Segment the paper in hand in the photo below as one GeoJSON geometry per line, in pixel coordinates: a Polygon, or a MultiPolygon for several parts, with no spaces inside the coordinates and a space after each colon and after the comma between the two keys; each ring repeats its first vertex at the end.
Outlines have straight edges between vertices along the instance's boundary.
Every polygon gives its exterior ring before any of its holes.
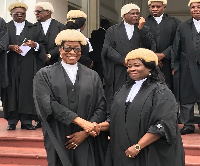
{"type": "Polygon", "coordinates": [[[27,53],[31,48],[32,47],[26,46],[21,45],[19,48],[22,50],[22,53],[19,53],[23,56],[25,56],[27,53]]]}

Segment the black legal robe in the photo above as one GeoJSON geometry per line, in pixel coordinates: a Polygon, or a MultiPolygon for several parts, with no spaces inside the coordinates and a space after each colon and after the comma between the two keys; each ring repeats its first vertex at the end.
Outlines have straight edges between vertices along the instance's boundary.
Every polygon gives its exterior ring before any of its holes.
{"type": "Polygon", "coordinates": [[[40,42],[42,38],[40,34],[34,33],[36,30],[32,23],[25,21],[25,26],[19,37],[16,36],[16,28],[13,21],[10,21],[7,25],[8,29],[9,45],[22,45],[25,38],[38,42],[39,46],[39,50],[36,52],[34,48],[30,49],[28,53],[24,56],[21,55],[13,51],[9,51],[7,54],[8,62],[8,70],[9,86],[5,90],[3,99],[4,117],[7,119],[10,113],[11,112],[16,111],[17,113],[32,114],[32,115],[36,114],[33,98],[33,78],[35,74],[39,68],[44,67],[46,58],[44,47],[40,42]]]}
{"type": "Polygon", "coordinates": [[[156,41],[156,48],[155,53],[162,53],[166,56],[161,61],[163,65],[161,68],[160,68],[163,73],[165,77],[165,80],[170,89],[173,90],[173,80],[171,66],[171,50],[173,42],[175,37],[176,31],[177,28],[180,23],[180,20],[177,19],[168,15],[169,14],[163,14],[163,16],[162,20],[159,25],[151,14],[146,18],[146,22],[145,25],[150,27],[150,31],[152,32],[154,40],[156,41]]]}
{"type": "Polygon", "coordinates": [[[115,96],[111,110],[110,121],[110,144],[108,149],[106,166],[184,166],[184,151],[180,133],[177,122],[177,118],[178,108],[174,96],[167,86],[163,84],[158,83],[148,84],[144,82],[141,88],[136,96],[129,106],[127,110],[127,114],[125,117],[125,105],[126,99],[129,93],[132,86],[124,85],[115,96]],[[150,133],[159,134],[163,137],[146,147],[141,150],[138,155],[133,158],[130,158],[125,155],[125,151],[131,146],[138,143],[138,142],[147,132],[150,133]]]}
{"type": "Polygon", "coordinates": [[[65,145],[66,141],[66,136],[71,135],[71,134],[82,130],[78,125],[72,124],[73,119],[78,116],[92,122],[100,123],[106,120],[105,102],[103,90],[100,78],[96,72],[84,66],[85,65],[78,64],[78,70],[77,77],[75,85],[76,90],[78,90],[78,98],[73,98],[71,95],[69,96],[71,89],[67,86],[69,86],[69,78],[67,78],[67,75],[60,62],[58,62],[51,66],[46,67],[41,69],[36,75],[34,79],[34,94],[35,104],[38,105],[37,112],[41,119],[46,119],[50,125],[51,129],[50,129],[56,137],[58,143],[63,151],[62,153],[70,160],[70,163],[65,163],[61,164],[61,162],[53,144],[51,139],[48,135],[49,131],[43,124],[44,143],[47,151],[47,155],[49,166],[56,166],[54,165],[64,166],[70,164],[74,166],[104,166],[104,157],[106,152],[107,144],[107,138],[104,132],[95,138],[91,137],[86,138],[75,150],[70,150],[66,149],[65,145]],[[78,109],[72,110],[72,106],[71,100],[75,100],[73,102],[78,104],[73,107],[78,109]]]}
{"type": "Polygon", "coordinates": [[[195,36],[196,37],[200,36],[200,35],[196,30],[194,26],[193,20],[191,17],[190,19],[180,24],[180,25],[177,30],[177,31],[173,45],[172,64],[172,68],[174,68],[175,72],[174,77],[176,85],[176,93],[175,93],[177,100],[181,102],[181,104],[189,104],[197,102],[200,100],[200,85],[199,87],[200,79],[200,52],[196,52],[195,47],[196,47],[200,50],[199,44],[199,40],[195,40],[195,36]]]}
{"type": "Polygon", "coordinates": [[[6,52],[8,44],[8,39],[7,26],[5,20],[3,20],[0,16],[0,98],[1,96],[1,87],[5,88],[8,84],[7,67],[7,52],[6,52]]]}
{"type": "Polygon", "coordinates": [[[59,50],[55,43],[55,39],[60,31],[64,30],[65,28],[66,30],[66,26],[63,24],[54,19],[52,19],[46,34],[45,36],[42,26],[40,22],[36,22],[35,24],[37,27],[37,32],[38,32],[43,35],[46,41],[47,42],[45,46],[46,54],[51,54],[51,58],[49,63],[48,61],[48,64],[52,64],[56,62],[58,62],[60,55],[59,50]]]}
{"type": "Polygon", "coordinates": [[[126,81],[129,76],[127,74],[127,68],[122,64],[125,60],[126,55],[131,51],[138,48],[142,47],[147,48],[153,51],[157,50],[156,49],[156,45],[152,34],[149,30],[149,27],[145,26],[140,30],[138,29],[138,25],[135,25],[134,32],[132,37],[129,41],[126,31],[124,23],[124,21],[120,22],[122,23],[112,26],[107,29],[106,33],[103,47],[101,55],[104,74],[105,88],[105,94],[108,106],[108,110],[112,102],[114,94],[118,91],[118,90],[126,81]]]}

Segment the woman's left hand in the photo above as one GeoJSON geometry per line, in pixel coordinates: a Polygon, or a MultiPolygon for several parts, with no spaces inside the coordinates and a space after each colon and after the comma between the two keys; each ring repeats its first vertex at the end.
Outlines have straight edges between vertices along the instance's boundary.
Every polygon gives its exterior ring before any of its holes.
{"type": "Polygon", "coordinates": [[[130,158],[133,158],[140,152],[135,149],[135,145],[134,145],[130,147],[125,151],[126,156],[130,158]]]}
{"type": "Polygon", "coordinates": [[[70,140],[66,142],[66,148],[69,149],[73,149],[71,148],[76,149],[88,136],[88,134],[84,131],[80,131],[80,132],[73,133],[73,134],[66,137],[71,139],[70,140]]]}

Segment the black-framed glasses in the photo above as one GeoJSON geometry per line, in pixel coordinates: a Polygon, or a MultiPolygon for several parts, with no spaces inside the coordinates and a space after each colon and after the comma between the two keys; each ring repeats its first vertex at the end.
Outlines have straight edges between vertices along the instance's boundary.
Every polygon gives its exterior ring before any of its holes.
{"type": "Polygon", "coordinates": [[[77,53],[81,52],[81,48],[79,47],[73,47],[75,48],[69,47],[64,47],[63,45],[62,49],[66,52],[71,52],[72,50],[73,49],[75,53],[77,53]]]}
{"type": "Polygon", "coordinates": [[[35,10],[34,12],[35,14],[39,14],[45,11],[48,11],[46,10],[35,10]]]}

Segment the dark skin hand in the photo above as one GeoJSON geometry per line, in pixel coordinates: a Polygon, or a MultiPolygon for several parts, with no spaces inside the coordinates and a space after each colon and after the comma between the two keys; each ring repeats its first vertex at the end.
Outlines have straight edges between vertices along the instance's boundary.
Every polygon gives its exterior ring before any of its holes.
{"type": "Polygon", "coordinates": [[[71,139],[66,142],[66,148],[69,149],[76,149],[78,146],[79,145],[89,136],[87,132],[83,131],[79,131],[81,132],[77,132],[72,134],[66,137],[69,139],[71,139]]]}
{"type": "MultiPolygon", "coordinates": [[[[139,140],[138,144],[140,145],[141,149],[142,149],[154,142],[161,138],[161,136],[157,134],[147,133],[139,140]]],[[[140,152],[135,149],[135,144],[131,146],[125,151],[126,156],[132,158],[133,158],[140,152]]]]}

